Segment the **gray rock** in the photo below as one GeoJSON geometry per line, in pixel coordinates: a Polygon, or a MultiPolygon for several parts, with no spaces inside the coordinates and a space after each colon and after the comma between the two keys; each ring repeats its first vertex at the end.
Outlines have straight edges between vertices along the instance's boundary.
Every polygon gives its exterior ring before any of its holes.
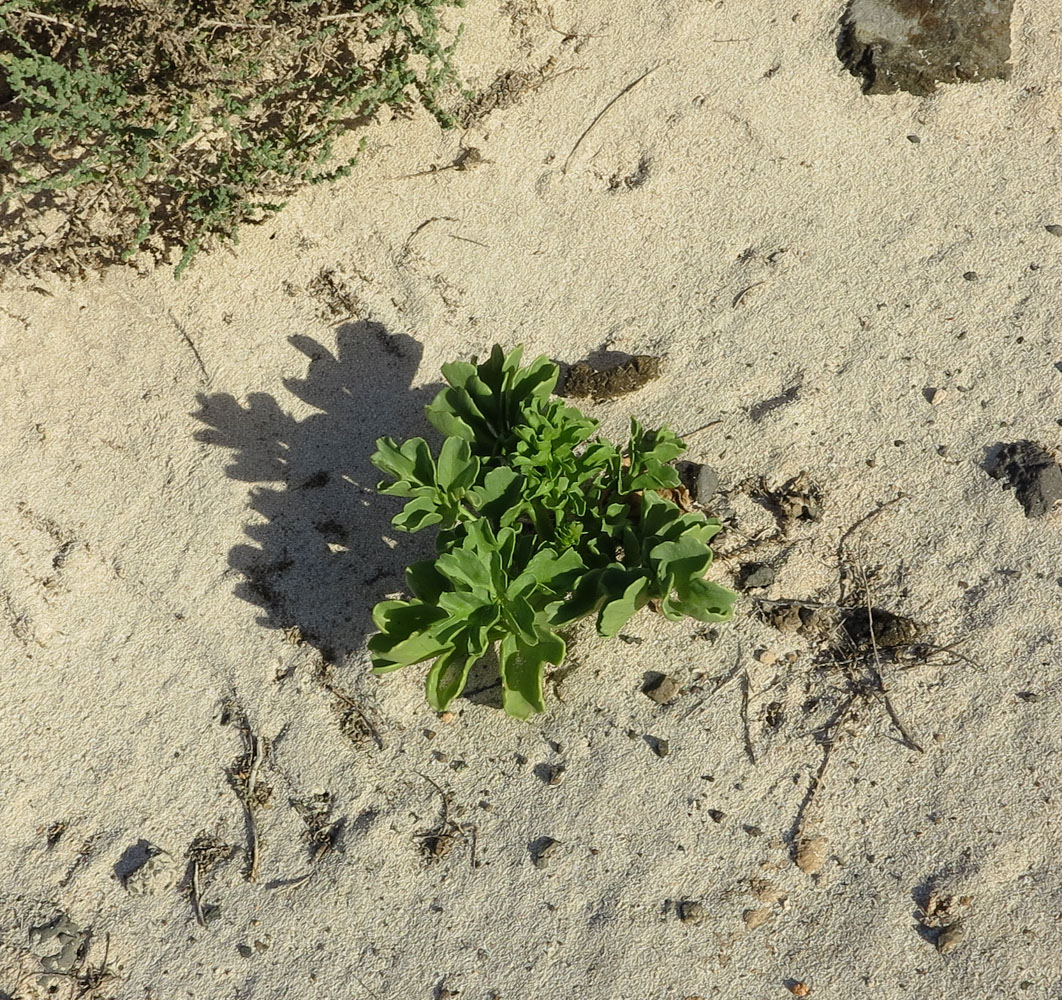
{"type": "Polygon", "coordinates": [[[719,487],[720,479],[718,472],[709,465],[701,465],[696,477],[694,488],[692,492],[697,502],[704,504],[713,497],[719,487]]]}
{"type": "Polygon", "coordinates": [[[768,587],[774,582],[776,574],[774,569],[769,565],[761,563],[746,563],[741,568],[738,574],[738,586],[742,589],[747,589],[768,587]]]}
{"type": "Polygon", "coordinates": [[[530,845],[530,853],[533,865],[537,868],[543,869],[549,866],[550,858],[556,851],[561,842],[547,836],[539,838],[530,845]]]}
{"type": "Polygon", "coordinates": [[[864,94],[886,94],[902,90],[920,97],[934,92],[940,83],[975,82],[1009,77],[1012,0],[851,0],[841,20],[837,46],[838,57],[854,76],[862,77],[864,94]]]}
{"type": "Polygon", "coordinates": [[[670,704],[678,696],[680,689],[679,683],[672,677],[657,673],[650,673],[642,689],[643,693],[658,705],[670,704]]]}
{"type": "Polygon", "coordinates": [[[1041,517],[1050,513],[1062,503],[1062,468],[1051,453],[1041,445],[1030,441],[1020,441],[1002,445],[998,453],[987,465],[989,475],[1004,482],[1007,487],[1013,489],[1017,498],[1024,508],[1027,517],[1041,517]]]}

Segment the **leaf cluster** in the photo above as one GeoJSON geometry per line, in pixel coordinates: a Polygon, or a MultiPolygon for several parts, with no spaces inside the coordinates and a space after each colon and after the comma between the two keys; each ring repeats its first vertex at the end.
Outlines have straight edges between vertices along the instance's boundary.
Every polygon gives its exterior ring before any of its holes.
{"type": "Polygon", "coordinates": [[[521,718],[543,710],[543,675],[546,664],[560,664],[567,653],[562,628],[591,615],[601,636],[615,636],[638,610],[649,605],[673,621],[688,616],[708,623],[731,618],[735,594],[703,578],[713,558],[708,542],[720,529],[719,522],[700,513],[685,513],[661,492],[680,486],[673,460],[686,448],[666,427],[652,432],[631,419],[629,439],[623,449],[596,436],[599,423],[551,395],[560,372],[544,356],[521,366],[522,347],[507,354],[497,345],[485,362],[444,364],[442,371],[448,385],[425,410],[429,422],[446,437],[436,456],[422,437],[399,444],[386,437],[379,440],[371,461],[388,476],[379,491],[408,501],[392,523],[403,532],[437,528],[436,558],[412,564],[405,573],[410,599],[382,601],[372,614],[379,632],[368,641],[375,673],[382,674],[431,659],[426,697],[440,711],[463,690],[472,666],[496,647],[506,713],[521,718]]]}
{"type": "Polygon", "coordinates": [[[369,121],[383,105],[406,111],[418,100],[449,125],[440,97],[456,81],[451,59],[456,40],[445,41],[438,13],[461,0],[145,0],[0,0],[0,201],[7,223],[0,245],[0,259],[38,268],[74,260],[102,265],[146,249],[161,257],[180,249],[179,275],[202,245],[218,238],[236,241],[240,224],[265,221],[299,185],[328,182],[349,173],[357,157],[335,157],[334,143],[346,130],[369,121]],[[66,216],[63,225],[43,238],[43,219],[52,210],[66,216]]]}

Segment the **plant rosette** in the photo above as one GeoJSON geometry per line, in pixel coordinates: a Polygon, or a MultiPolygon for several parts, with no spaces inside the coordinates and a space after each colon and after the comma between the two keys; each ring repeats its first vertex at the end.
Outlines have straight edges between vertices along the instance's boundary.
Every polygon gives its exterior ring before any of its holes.
{"type": "Polygon", "coordinates": [[[368,642],[374,673],[382,674],[431,660],[426,685],[427,701],[439,712],[464,690],[471,667],[493,649],[497,654],[505,712],[522,720],[544,710],[543,681],[546,664],[561,665],[567,652],[561,629],[591,615],[601,636],[616,636],[636,612],[647,605],[671,620],[730,621],[737,595],[704,577],[714,557],[709,544],[722,525],[699,512],[684,512],[669,496],[680,484],[673,461],[686,447],[667,427],[650,432],[632,418],[628,442],[622,449],[595,436],[599,423],[553,396],[560,370],[543,356],[522,367],[522,346],[507,354],[497,344],[485,362],[454,362],[441,368],[447,385],[426,409],[427,419],[445,438],[436,457],[423,437],[399,444],[381,437],[371,461],[391,479],[379,484],[379,492],[408,500],[392,524],[406,533],[437,528],[436,557],[407,567],[408,600],[382,600],[372,611],[378,631],[368,642]]]}

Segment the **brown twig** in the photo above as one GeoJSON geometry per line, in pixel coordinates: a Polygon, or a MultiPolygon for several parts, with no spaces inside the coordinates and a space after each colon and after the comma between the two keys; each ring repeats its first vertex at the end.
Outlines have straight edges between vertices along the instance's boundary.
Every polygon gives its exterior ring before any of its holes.
{"type": "Polygon", "coordinates": [[[250,864],[248,872],[248,880],[253,883],[258,881],[259,851],[259,839],[256,826],[254,797],[262,755],[261,742],[255,734],[248,729],[248,736],[251,753],[251,759],[245,794],[243,798],[248,821],[250,864]]]}
{"type": "Polygon", "coordinates": [[[210,378],[202,358],[195,344],[180,322],[176,318],[170,309],[168,315],[182,337],[191,350],[206,382],[209,382],[210,378]]]}
{"type": "Polygon", "coordinates": [[[199,881],[199,863],[197,859],[193,858],[192,862],[191,885],[191,900],[193,907],[194,914],[199,925],[205,928],[207,924],[202,910],[199,881]]]}
{"type": "Polygon", "coordinates": [[[693,435],[725,422],[721,419],[717,419],[684,433],[680,434],[679,437],[684,441],[693,435]]]}
{"type": "Polygon", "coordinates": [[[618,101],[663,64],[663,62],[652,67],[628,84],[606,104],[590,123],[579,137],[568,155],[562,168],[562,174],[566,174],[570,163],[578,149],[589,133],[604,116],[618,101]]]}
{"type": "Polygon", "coordinates": [[[747,293],[757,287],[766,283],[766,280],[761,280],[749,285],[740,291],[733,299],[731,304],[732,308],[736,308],[741,302],[747,293]]]}
{"type": "Polygon", "coordinates": [[[741,716],[742,720],[745,752],[752,764],[756,765],[756,759],[752,743],[750,729],[748,710],[750,682],[747,667],[742,676],[741,693],[742,697],[741,704],[741,716]]]}
{"type": "Polygon", "coordinates": [[[336,686],[328,677],[322,677],[321,682],[327,691],[344,704],[351,710],[356,713],[380,750],[384,750],[384,743],[380,734],[369,718],[356,701],[336,686]]]}
{"type": "Polygon", "coordinates": [[[457,222],[462,221],[454,217],[440,216],[430,218],[419,224],[411,233],[403,245],[403,254],[408,256],[413,240],[429,225],[439,221],[448,221],[457,222]]]}
{"type": "Polygon", "coordinates": [[[875,633],[871,595],[865,572],[861,564],[856,564],[863,585],[869,637],[872,651],[873,663],[868,665],[871,673],[875,691],[882,700],[893,724],[908,747],[922,753],[924,749],[909,734],[902,723],[887,693],[881,673],[881,663],[875,633]]]}

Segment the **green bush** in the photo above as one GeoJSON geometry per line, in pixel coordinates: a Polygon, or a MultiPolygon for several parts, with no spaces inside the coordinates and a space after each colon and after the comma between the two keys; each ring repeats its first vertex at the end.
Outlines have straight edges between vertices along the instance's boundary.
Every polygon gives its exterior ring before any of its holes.
{"type": "Polygon", "coordinates": [[[7,263],[76,269],[128,258],[143,246],[160,257],[179,247],[178,275],[202,245],[215,238],[236,240],[240,224],[267,219],[299,185],[332,180],[349,172],[355,159],[336,161],[332,147],[343,132],[368,122],[383,105],[407,110],[417,99],[448,125],[439,99],[455,79],[451,59],[456,38],[444,42],[438,10],[464,0],[49,0],[0,0],[0,205],[5,223],[0,252],[7,263]]]}
{"type": "Polygon", "coordinates": [[[670,430],[647,431],[633,418],[624,450],[594,436],[599,424],[552,395],[559,369],[542,356],[522,368],[520,347],[507,355],[496,345],[486,362],[444,364],[442,371],[448,385],[426,409],[427,418],[446,438],[436,459],[422,437],[401,444],[381,437],[371,461],[394,481],[380,484],[380,492],[409,499],[392,523],[405,532],[438,527],[437,558],[412,564],[405,573],[411,600],[387,600],[376,605],[372,618],[380,631],[368,641],[375,672],[380,674],[431,659],[426,698],[439,711],[464,689],[471,667],[497,643],[505,712],[521,719],[543,710],[543,672],[546,664],[560,664],[566,655],[566,642],[558,630],[586,616],[594,616],[599,634],[614,637],[637,611],[647,605],[673,621],[688,616],[706,623],[731,619],[735,594],[703,578],[713,555],[708,543],[721,528],[718,520],[682,510],[673,496],[680,483],[672,462],[686,447],[670,430]]]}

